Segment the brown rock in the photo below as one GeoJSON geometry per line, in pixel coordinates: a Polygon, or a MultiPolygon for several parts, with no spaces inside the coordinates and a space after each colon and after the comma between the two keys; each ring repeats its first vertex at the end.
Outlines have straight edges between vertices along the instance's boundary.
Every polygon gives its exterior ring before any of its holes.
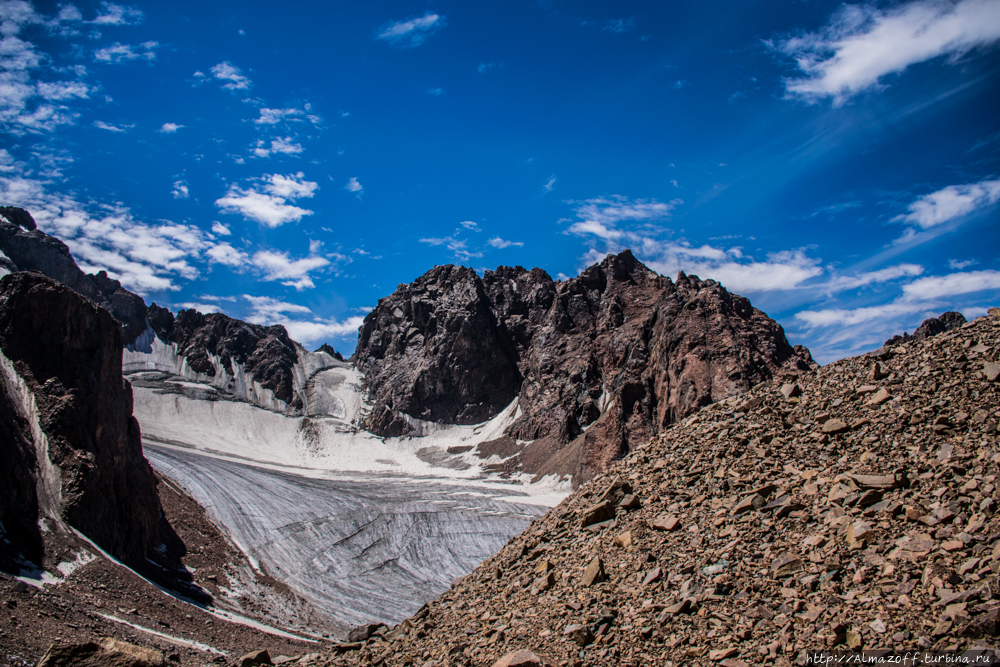
{"type": "Polygon", "coordinates": [[[988,362],[984,364],[983,373],[988,382],[995,382],[1000,376],[1000,363],[988,362]]]}
{"type": "Polygon", "coordinates": [[[586,508],[582,513],[581,526],[586,527],[595,524],[614,519],[615,513],[613,504],[610,501],[606,500],[586,508]]]}
{"type": "Polygon", "coordinates": [[[159,651],[138,646],[110,638],[102,638],[99,643],[92,642],[81,644],[53,643],[40,660],[37,667],[165,667],[164,655],[159,651]]]}
{"type": "Polygon", "coordinates": [[[778,558],[773,561],[770,570],[773,579],[783,579],[803,569],[802,561],[796,556],[792,555],[787,555],[782,557],[778,558]]]}
{"type": "Polygon", "coordinates": [[[662,516],[654,520],[652,524],[653,528],[658,530],[671,531],[677,530],[681,524],[679,519],[673,515],[669,515],[667,516],[662,516]]]}
{"type": "Polygon", "coordinates": [[[734,657],[740,653],[738,647],[731,647],[724,649],[717,649],[709,651],[709,659],[713,661],[719,661],[734,657]]]}
{"type": "Polygon", "coordinates": [[[241,657],[237,662],[238,667],[257,667],[265,665],[272,665],[273,663],[270,657],[269,652],[266,650],[259,650],[248,653],[241,657]]]}
{"type": "Polygon", "coordinates": [[[577,645],[582,647],[591,643],[594,639],[594,635],[588,626],[576,624],[571,624],[564,630],[563,635],[572,639],[577,645]]]}
{"type": "Polygon", "coordinates": [[[825,434],[835,434],[850,430],[850,426],[841,419],[833,418],[824,423],[822,427],[822,432],[825,434]]]}
{"type": "Polygon", "coordinates": [[[631,531],[626,531],[615,537],[615,545],[623,549],[630,550],[633,545],[633,537],[631,531]]]}
{"type": "Polygon", "coordinates": [[[534,653],[526,649],[520,649],[520,650],[508,653],[495,662],[493,667],[546,667],[546,663],[534,653]]]}
{"type": "Polygon", "coordinates": [[[581,585],[585,587],[589,587],[595,584],[605,582],[607,579],[604,569],[603,563],[599,557],[595,557],[588,565],[580,581],[581,585]]]}

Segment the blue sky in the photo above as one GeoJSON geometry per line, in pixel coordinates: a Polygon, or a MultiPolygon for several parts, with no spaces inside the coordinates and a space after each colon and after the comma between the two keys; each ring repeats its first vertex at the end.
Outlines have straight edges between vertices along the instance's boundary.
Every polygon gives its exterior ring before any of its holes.
{"type": "Polygon", "coordinates": [[[822,363],[877,347],[891,334],[913,329],[927,316],[956,308],[971,318],[1000,300],[1000,0],[970,0],[859,4],[832,2],[574,2],[566,1],[324,3],[304,2],[36,3],[0,0],[0,200],[30,209],[42,229],[65,240],[85,270],[105,269],[150,301],[287,326],[292,336],[313,348],[325,341],[350,354],[362,316],[381,298],[436,264],[460,263],[481,271],[503,265],[540,266],[559,279],[626,247],[665,276],[681,270],[718,280],[782,323],[791,342],[806,344],[822,363]]]}

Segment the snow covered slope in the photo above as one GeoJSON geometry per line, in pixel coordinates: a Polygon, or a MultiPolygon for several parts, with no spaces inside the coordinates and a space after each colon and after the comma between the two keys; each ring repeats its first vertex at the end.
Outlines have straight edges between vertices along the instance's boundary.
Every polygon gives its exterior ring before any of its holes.
{"type": "MultiPolygon", "coordinates": [[[[412,431],[421,437],[381,438],[357,427],[367,408],[362,391],[363,375],[351,365],[324,355],[295,374],[304,399],[300,417],[254,405],[266,394],[248,392],[242,400],[230,391],[241,370],[209,379],[189,371],[177,353],[156,339],[143,359],[126,350],[127,376],[134,386],[134,411],[142,430],[145,452],[152,465],[195,498],[251,560],[323,611],[343,630],[368,621],[400,621],[448,588],[452,580],[469,572],[571,491],[569,481],[551,477],[531,485],[529,476],[502,477],[489,471],[504,461],[497,455],[481,459],[476,453],[478,444],[499,438],[519,414],[516,401],[487,423],[466,426],[442,425],[412,420],[412,431]]],[[[236,386],[253,387],[253,381],[244,374],[236,386]]]]}

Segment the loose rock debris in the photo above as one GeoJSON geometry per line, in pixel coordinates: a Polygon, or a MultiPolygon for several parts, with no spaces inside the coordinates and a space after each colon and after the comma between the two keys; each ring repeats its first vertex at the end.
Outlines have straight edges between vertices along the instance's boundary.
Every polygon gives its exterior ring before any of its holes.
{"type": "Polygon", "coordinates": [[[994,369],[1000,344],[1000,310],[951,332],[834,363],[813,372],[760,385],[738,397],[706,407],[684,422],[674,425],[574,493],[442,597],[411,618],[339,654],[300,659],[298,665],[511,665],[517,650],[532,654],[530,665],[804,664],[807,651],[879,649],[961,650],[995,645],[1000,626],[1000,523],[997,519],[1000,391],[994,369]]]}

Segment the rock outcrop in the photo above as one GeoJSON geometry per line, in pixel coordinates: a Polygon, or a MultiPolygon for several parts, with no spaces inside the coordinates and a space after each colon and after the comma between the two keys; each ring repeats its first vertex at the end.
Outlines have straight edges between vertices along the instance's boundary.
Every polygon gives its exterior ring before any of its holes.
{"type": "Polygon", "coordinates": [[[141,297],[123,288],[119,282],[109,277],[104,270],[94,274],[85,274],[76,264],[67,246],[61,241],[37,229],[34,221],[28,212],[19,208],[6,206],[0,208],[0,255],[6,256],[8,262],[0,262],[7,272],[18,271],[36,271],[62,283],[108,310],[122,326],[125,344],[130,346],[146,328],[146,305],[141,297]]]}
{"type": "Polygon", "coordinates": [[[897,335],[885,342],[884,346],[893,346],[903,344],[910,341],[921,341],[925,339],[960,327],[966,323],[966,319],[960,312],[948,311],[937,317],[925,319],[912,335],[905,332],[901,336],[897,335]]]}
{"type": "Polygon", "coordinates": [[[995,646],[1000,632],[1000,438],[1000,309],[949,332],[831,364],[793,379],[775,378],[739,396],[720,401],[675,424],[583,486],[444,595],[406,621],[362,643],[342,644],[334,654],[301,658],[297,664],[499,666],[523,651],[550,665],[805,665],[822,650],[881,656],[930,651],[974,657],[978,647],[995,646]]]}
{"type": "Polygon", "coordinates": [[[269,327],[247,323],[220,313],[204,314],[192,309],[181,310],[175,317],[170,311],[153,303],[149,309],[149,321],[157,337],[166,343],[176,343],[181,354],[195,372],[214,377],[216,372],[213,356],[227,369],[233,368],[233,362],[239,365],[266,389],[272,390],[275,398],[300,409],[303,403],[293,390],[293,368],[298,361],[298,347],[289,337],[284,327],[279,325],[269,327]]]}
{"type": "Polygon", "coordinates": [[[39,273],[21,271],[0,279],[0,361],[3,389],[0,404],[4,474],[12,479],[0,494],[0,508],[5,526],[16,525],[31,534],[31,523],[44,518],[50,529],[68,526],[76,528],[113,555],[128,562],[138,562],[161,543],[160,507],[151,470],[142,453],[139,427],[132,415],[132,389],[122,377],[122,330],[109,313],[62,284],[39,273]]]}
{"type": "Polygon", "coordinates": [[[535,474],[568,473],[581,480],[630,451],[630,443],[642,441],[701,407],[746,390],[781,373],[800,373],[816,366],[805,348],[791,348],[781,327],[741,297],[731,294],[716,282],[680,274],[676,282],[654,273],[626,251],[589,268],[576,278],[555,282],[541,269],[502,267],[478,277],[471,269],[441,265],[380,301],[361,327],[355,361],[364,372],[374,407],[366,426],[382,436],[412,433],[411,418],[448,423],[472,423],[490,418],[517,397],[522,416],[508,428],[504,439],[483,452],[519,453],[518,470],[535,474]],[[517,442],[532,442],[522,449],[517,442]]]}

